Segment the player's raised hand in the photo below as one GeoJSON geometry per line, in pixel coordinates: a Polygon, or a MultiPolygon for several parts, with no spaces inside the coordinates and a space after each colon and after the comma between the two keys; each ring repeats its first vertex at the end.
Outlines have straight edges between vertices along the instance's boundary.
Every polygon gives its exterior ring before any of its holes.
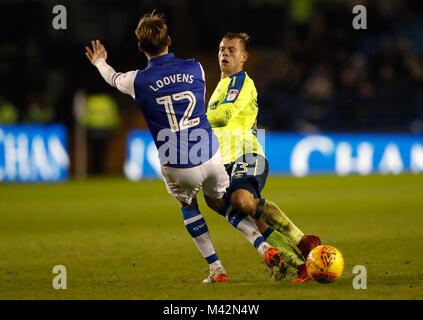
{"type": "Polygon", "coordinates": [[[95,64],[95,63],[98,59],[102,58],[106,60],[107,58],[107,52],[105,48],[101,43],[99,40],[93,41],[92,39],[91,43],[92,45],[92,49],[88,46],[85,47],[86,51],[85,53],[87,57],[94,66],[95,64]]]}

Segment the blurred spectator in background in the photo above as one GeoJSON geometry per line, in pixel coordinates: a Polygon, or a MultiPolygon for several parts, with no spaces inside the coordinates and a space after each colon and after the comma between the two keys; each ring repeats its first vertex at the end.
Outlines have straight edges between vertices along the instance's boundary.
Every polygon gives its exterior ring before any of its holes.
{"type": "Polygon", "coordinates": [[[356,2],[340,2],[320,1],[318,7],[315,1],[291,1],[286,21],[279,42],[280,50],[260,48],[262,62],[256,64],[257,69],[249,72],[257,78],[258,91],[262,93],[259,100],[263,115],[259,119],[266,128],[274,130],[295,131],[310,133],[324,131],[353,131],[410,132],[423,133],[423,69],[422,54],[423,34],[418,31],[423,29],[423,13],[421,8],[412,8],[409,1],[367,1],[369,28],[363,31],[355,30],[351,25],[352,16],[351,9],[356,2]]]}
{"type": "MultiPolygon", "coordinates": [[[[70,15],[73,27],[65,31],[54,30],[50,24],[39,24],[51,17],[51,5],[49,1],[35,0],[31,1],[8,1],[6,5],[0,4],[0,10],[9,20],[0,20],[3,33],[0,48],[0,82],[5,85],[3,89],[19,110],[28,106],[25,96],[27,90],[37,90],[45,100],[31,111],[33,121],[42,122],[49,118],[72,125],[71,105],[74,93],[81,88],[101,90],[93,80],[95,76],[87,73],[88,66],[80,63],[79,53],[86,40],[99,37],[110,40],[115,63],[123,68],[136,64],[142,69],[142,63],[133,47],[133,36],[125,32],[137,23],[140,13],[156,9],[166,13],[175,40],[174,51],[185,58],[200,56],[206,75],[208,87],[214,87],[218,80],[212,76],[215,72],[215,47],[210,47],[211,37],[217,40],[230,29],[251,33],[251,49],[254,53],[247,71],[257,82],[259,108],[258,124],[270,130],[311,132],[344,131],[423,132],[423,2],[412,0],[287,0],[212,1],[206,4],[193,0],[163,1],[69,1],[66,5],[69,11],[79,13],[70,15]],[[358,3],[367,7],[368,30],[355,30],[352,26],[352,7],[358,3]],[[32,11],[26,16],[33,27],[27,30],[16,27],[13,34],[8,31],[13,21],[19,21],[23,9],[32,11]],[[50,107],[60,110],[51,116],[50,107]],[[12,86],[19,81],[23,82],[22,86],[12,86]],[[233,19],[233,12],[237,12],[238,19],[233,19]]],[[[129,99],[120,98],[110,91],[124,109],[138,112],[129,99]]]]}
{"type": "Polygon", "coordinates": [[[18,120],[18,111],[16,107],[2,95],[0,95],[0,125],[3,124],[12,124],[17,122],[18,120]]]}
{"type": "Polygon", "coordinates": [[[46,124],[54,122],[55,118],[55,112],[52,106],[47,105],[41,98],[39,93],[31,93],[28,98],[28,105],[26,121],[31,123],[46,124]]]}
{"type": "Polygon", "coordinates": [[[320,128],[324,127],[329,128],[333,126],[334,110],[332,110],[333,83],[329,74],[324,65],[319,65],[314,69],[306,80],[303,87],[304,101],[303,107],[299,111],[297,115],[298,119],[295,125],[296,131],[304,133],[316,133],[320,131],[320,128]]]}
{"type": "Polygon", "coordinates": [[[120,120],[117,103],[111,95],[105,94],[95,94],[87,96],[84,113],[83,122],[87,130],[88,148],[88,173],[100,174],[105,172],[104,168],[107,149],[109,139],[119,126],[120,120]]]}

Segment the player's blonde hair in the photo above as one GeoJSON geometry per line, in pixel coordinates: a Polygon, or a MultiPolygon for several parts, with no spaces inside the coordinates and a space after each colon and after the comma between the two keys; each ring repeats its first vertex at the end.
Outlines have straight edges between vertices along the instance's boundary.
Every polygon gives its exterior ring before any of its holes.
{"type": "Polygon", "coordinates": [[[145,15],[141,18],[135,31],[135,34],[141,47],[147,54],[152,55],[157,55],[164,51],[168,44],[167,42],[168,36],[168,28],[165,22],[164,14],[156,14],[154,10],[153,12],[145,15]]]}
{"type": "Polygon", "coordinates": [[[229,32],[223,36],[222,40],[225,39],[225,38],[230,40],[235,39],[240,39],[242,44],[243,44],[244,48],[245,51],[248,52],[250,36],[246,33],[241,32],[237,33],[229,32]]]}

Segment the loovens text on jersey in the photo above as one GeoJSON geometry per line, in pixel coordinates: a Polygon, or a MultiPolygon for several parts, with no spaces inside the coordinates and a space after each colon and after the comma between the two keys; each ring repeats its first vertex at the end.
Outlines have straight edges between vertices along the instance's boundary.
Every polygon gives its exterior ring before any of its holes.
{"type": "Polygon", "coordinates": [[[149,86],[153,91],[157,91],[161,88],[168,85],[176,83],[184,82],[189,83],[193,83],[194,76],[190,74],[183,74],[177,73],[179,74],[170,75],[158,80],[156,80],[155,84],[156,86],[151,85],[149,86]]]}

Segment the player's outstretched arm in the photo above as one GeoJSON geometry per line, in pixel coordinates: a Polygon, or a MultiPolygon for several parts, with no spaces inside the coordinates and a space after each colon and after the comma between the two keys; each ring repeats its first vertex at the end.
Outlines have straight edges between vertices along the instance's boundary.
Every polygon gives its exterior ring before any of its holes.
{"type": "Polygon", "coordinates": [[[96,65],[96,61],[101,58],[105,60],[107,60],[107,52],[103,44],[98,40],[94,41],[94,40],[91,41],[92,47],[92,49],[88,46],[85,47],[86,51],[85,53],[90,62],[95,66],[96,65]]]}
{"type": "Polygon", "coordinates": [[[100,73],[107,83],[116,88],[123,93],[131,95],[135,100],[134,82],[135,76],[136,78],[137,71],[131,71],[126,73],[116,72],[111,66],[106,63],[107,56],[107,52],[103,44],[98,40],[94,41],[91,41],[92,47],[87,46],[85,47],[86,51],[85,54],[91,63],[98,69],[100,73]]]}

